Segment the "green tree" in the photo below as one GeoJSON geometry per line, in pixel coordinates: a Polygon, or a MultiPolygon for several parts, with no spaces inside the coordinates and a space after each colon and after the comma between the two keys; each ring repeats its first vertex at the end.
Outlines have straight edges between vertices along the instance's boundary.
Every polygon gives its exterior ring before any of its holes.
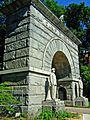
{"type": "Polygon", "coordinates": [[[13,96],[11,92],[12,90],[13,89],[9,86],[7,85],[10,83],[6,82],[3,82],[5,83],[1,83],[0,86],[0,114],[3,115],[7,115],[8,113],[13,114],[15,111],[15,107],[14,109],[13,105],[20,104],[20,101],[19,101],[13,96]]]}
{"type": "Polygon", "coordinates": [[[65,9],[64,6],[58,5],[58,3],[53,0],[44,0],[44,4],[55,14],[58,18],[63,14],[65,13],[65,9]]]}
{"type": "Polygon", "coordinates": [[[84,84],[84,96],[85,94],[87,98],[88,97],[90,101],[90,93],[89,95],[90,91],[90,66],[81,66],[81,72],[84,84]]]}
{"type": "Polygon", "coordinates": [[[77,4],[71,3],[73,4],[71,4],[66,7],[65,18],[66,25],[78,38],[82,41],[83,40],[85,35],[86,35],[86,30],[87,26],[86,26],[89,19],[89,14],[88,10],[89,12],[89,7],[85,6],[84,1],[83,3],[77,4]]]}

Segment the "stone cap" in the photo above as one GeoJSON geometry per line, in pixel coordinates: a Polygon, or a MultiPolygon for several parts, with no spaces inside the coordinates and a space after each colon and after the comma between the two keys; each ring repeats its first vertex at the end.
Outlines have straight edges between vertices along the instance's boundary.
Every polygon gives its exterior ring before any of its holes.
{"type": "Polygon", "coordinates": [[[33,5],[35,7],[45,15],[56,27],[60,30],[68,37],[75,43],[78,45],[82,43],[81,42],[68,28],[54,15],[40,0],[17,0],[13,2],[8,5],[7,5],[0,10],[7,16],[12,13],[21,8],[22,7],[26,6],[27,5],[33,5]]]}

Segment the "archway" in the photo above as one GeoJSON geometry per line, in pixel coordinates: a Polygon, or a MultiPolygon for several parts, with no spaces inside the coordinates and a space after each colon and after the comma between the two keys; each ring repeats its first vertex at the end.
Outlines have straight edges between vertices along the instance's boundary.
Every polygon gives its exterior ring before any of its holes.
{"type": "Polygon", "coordinates": [[[67,96],[66,89],[62,87],[60,87],[59,90],[59,99],[62,100],[67,100],[67,96]]]}
{"type": "Polygon", "coordinates": [[[42,69],[48,71],[50,71],[51,73],[52,61],[55,55],[58,51],[63,53],[67,59],[69,64],[70,64],[71,74],[70,74],[72,78],[76,72],[75,69],[75,64],[74,63],[72,54],[69,48],[71,48],[67,46],[69,45],[66,45],[66,44],[63,40],[56,37],[54,38],[52,38],[47,44],[44,51],[42,65],[42,69]]]}
{"type": "Polygon", "coordinates": [[[54,56],[52,62],[52,69],[54,67],[56,70],[56,74],[55,72],[57,80],[60,79],[67,77],[70,77],[71,73],[71,70],[70,65],[67,58],[63,52],[59,51],[57,51],[54,56]]]}

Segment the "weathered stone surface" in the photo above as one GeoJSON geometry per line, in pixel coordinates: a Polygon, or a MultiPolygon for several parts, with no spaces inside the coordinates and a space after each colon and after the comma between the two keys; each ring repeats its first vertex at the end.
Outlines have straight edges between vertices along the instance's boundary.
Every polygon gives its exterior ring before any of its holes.
{"type": "Polygon", "coordinates": [[[39,42],[36,40],[32,38],[30,38],[30,43],[32,47],[33,48],[38,50],[44,52],[45,48],[45,44],[44,46],[41,42],[39,42]]]}
{"type": "Polygon", "coordinates": [[[41,105],[41,101],[45,100],[43,99],[44,97],[44,95],[37,95],[39,96],[34,95],[32,96],[30,96],[29,101],[29,105],[38,105],[36,104],[41,105]]]}
{"type": "Polygon", "coordinates": [[[18,95],[22,95],[20,96],[27,94],[27,86],[16,86],[13,88],[14,92],[14,96],[15,94],[18,95]]]}
{"type": "Polygon", "coordinates": [[[27,39],[22,39],[24,40],[16,41],[15,44],[15,48],[18,49],[23,48],[27,46],[27,39]]]}
{"type": "Polygon", "coordinates": [[[5,63],[6,69],[13,69],[27,66],[27,62],[26,64],[27,59],[25,58],[21,58],[19,59],[14,60],[10,61],[9,61],[5,63]]]}
{"type": "Polygon", "coordinates": [[[31,30],[30,31],[30,36],[34,39],[35,39],[39,42],[40,42],[45,45],[48,43],[48,40],[44,37],[37,33],[31,30]]]}
{"type": "Polygon", "coordinates": [[[58,99],[54,100],[47,100],[42,102],[42,105],[43,109],[48,108],[52,110],[55,110],[57,112],[61,110],[64,110],[65,108],[65,106],[64,101],[61,101],[58,99]]]}
{"type": "Polygon", "coordinates": [[[15,51],[11,51],[13,52],[5,53],[4,56],[4,61],[8,60],[15,59],[15,51]]]}
{"type": "MultiPolygon", "coordinates": [[[[16,86],[23,85],[27,84],[27,77],[28,73],[26,72],[22,72],[24,73],[17,73],[7,74],[2,77],[2,81],[8,81],[9,83],[9,85],[16,86]]],[[[13,71],[13,70],[12,69],[12,71],[13,71]]]]}
{"type": "MultiPolygon", "coordinates": [[[[47,9],[48,8],[44,8],[48,13],[48,14],[45,15],[41,13],[45,11],[42,11],[38,10],[35,6],[33,6],[34,4],[30,5],[30,2],[27,7],[27,5],[22,7],[20,6],[21,8],[16,10],[15,12],[8,15],[7,24],[7,32],[5,41],[4,62],[3,62],[5,73],[2,71],[4,73],[2,76],[2,81],[5,80],[10,81],[14,84],[10,84],[13,86],[16,86],[17,92],[16,90],[15,94],[21,95],[16,97],[20,99],[25,105],[25,100],[27,101],[28,109],[35,111],[37,105],[37,108],[42,106],[42,101],[44,100],[45,96],[45,84],[46,78],[49,78],[49,74],[51,71],[51,67],[55,67],[59,69],[56,69],[56,76],[59,80],[58,75],[61,76],[67,74],[66,79],[67,80],[64,84],[65,79],[63,79],[61,83],[58,82],[58,87],[58,91],[61,86],[62,87],[66,90],[66,97],[71,103],[73,106],[75,95],[75,83],[73,86],[74,78],[79,78],[80,76],[79,70],[78,53],[78,46],[79,42],[78,40],[77,45],[74,40],[68,37],[70,32],[71,31],[67,31],[69,33],[64,32],[62,31],[64,30],[68,30],[67,29],[60,27],[62,28],[57,27],[56,23],[53,24],[53,22],[58,21],[57,24],[59,24],[59,21],[51,12],[50,15],[47,9]],[[24,67],[28,69],[26,69],[27,75],[24,70],[23,72],[20,68],[24,69],[24,67]],[[53,21],[48,18],[48,20],[46,16],[50,16],[50,19],[53,18],[53,21]],[[23,96],[21,91],[23,91],[23,95],[28,94],[28,98],[27,96],[23,96]],[[59,55],[55,55],[58,53],[56,52],[63,53],[62,55],[58,54],[59,55]],[[15,74],[11,74],[13,70],[15,74]],[[58,72],[59,70],[61,74],[57,74],[58,72]],[[63,60],[62,61],[63,55],[65,56],[63,60]],[[41,72],[43,69],[43,73],[41,72]],[[17,73],[22,73],[20,74],[17,73]],[[26,88],[23,87],[25,86],[26,88]],[[22,90],[20,91],[17,90],[22,90]]],[[[40,6],[36,6],[41,8],[41,10],[42,10],[44,6],[40,3],[39,2],[41,1],[32,0],[32,1],[37,3],[38,2],[40,6]]],[[[56,105],[58,106],[60,102],[56,100],[56,105]]]]}
{"type": "Polygon", "coordinates": [[[30,18],[28,16],[27,18],[23,18],[25,19],[19,21],[18,26],[22,26],[22,25],[30,23],[30,18]]]}
{"type": "Polygon", "coordinates": [[[24,49],[20,49],[16,51],[16,58],[20,57],[29,56],[29,48],[22,48],[24,49]]]}
{"type": "Polygon", "coordinates": [[[30,32],[27,31],[23,32],[19,34],[16,35],[17,40],[23,39],[24,38],[29,37],[29,33],[30,32]]]}
{"type": "Polygon", "coordinates": [[[44,87],[42,86],[37,85],[39,86],[30,86],[30,89],[29,90],[31,91],[30,95],[39,95],[44,93],[44,87]],[[42,91],[42,89],[43,89],[43,90],[42,91]]]}
{"type": "MultiPolygon", "coordinates": [[[[30,23],[42,30],[43,32],[47,33],[50,37],[55,37],[56,36],[54,32],[51,31],[41,23],[38,21],[36,20],[38,19],[36,19],[31,16],[30,19],[30,23]],[[50,34],[48,34],[48,33],[49,33],[50,34]]],[[[29,28],[30,30],[30,26],[29,24],[29,28]]],[[[48,39],[48,38],[47,37],[47,39],[48,39]]]]}
{"type": "MultiPolygon", "coordinates": [[[[24,40],[17,41],[6,45],[6,52],[12,51],[18,49],[23,48],[29,46],[29,40],[27,39],[22,39],[24,40]]],[[[10,41],[11,41],[11,40],[10,39],[10,41]]]]}
{"type": "Polygon", "coordinates": [[[32,57],[30,57],[30,63],[29,63],[31,67],[40,68],[41,70],[42,66],[42,61],[36,58],[32,57]]]}
{"type": "Polygon", "coordinates": [[[43,52],[40,51],[36,49],[32,48],[31,47],[30,56],[31,56],[38,59],[42,60],[43,58],[43,52]]]}
{"type": "Polygon", "coordinates": [[[15,31],[15,33],[19,33],[22,32],[27,31],[27,25],[22,25],[24,26],[18,27],[15,31]]]}
{"type": "Polygon", "coordinates": [[[12,43],[7,45],[6,46],[6,52],[12,51],[16,49],[15,46],[15,42],[12,43]]]}
{"type": "Polygon", "coordinates": [[[11,38],[6,38],[5,40],[5,44],[10,43],[16,41],[16,36],[15,35],[13,36],[9,37],[11,38]]]}
{"type": "Polygon", "coordinates": [[[41,24],[38,26],[31,24],[30,23],[30,28],[28,28],[36,32],[42,36],[47,38],[46,39],[50,40],[52,36],[51,37],[49,33],[48,35],[49,29],[48,32],[42,29],[42,25],[41,24]]]}

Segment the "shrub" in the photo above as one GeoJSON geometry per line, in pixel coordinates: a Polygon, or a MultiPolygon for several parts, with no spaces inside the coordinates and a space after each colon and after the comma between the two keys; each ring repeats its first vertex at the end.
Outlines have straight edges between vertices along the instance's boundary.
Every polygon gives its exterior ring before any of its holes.
{"type": "Polygon", "coordinates": [[[56,113],[56,118],[57,116],[58,120],[64,120],[66,118],[72,118],[72,113],[65,111],[59,111],[56,113]]]}
{"type": "Polygon", "coordinates": [[[10,91],[12,90],[10,86],[9,87],[7,82],[3,82],[5,83],[1,83],[0,86],[0,114],[5,116],[5,115],[9,114],[7,115],[11,115],[15,112],[16,108],[15,110],[16,106],[14,105],[21,103],[17,100],[16,99],[15,97],[14,97],[10,91]]]}
{"type": "Polygon", "coordinates": [[[45,110],[44,108],[36,119],[35,117],[35,120],[37,120],[38,117],[39,120],[52,120],[53,116],[53,114],[52,110],[51,110],[47,108],[45,108],[45,110]]]}

